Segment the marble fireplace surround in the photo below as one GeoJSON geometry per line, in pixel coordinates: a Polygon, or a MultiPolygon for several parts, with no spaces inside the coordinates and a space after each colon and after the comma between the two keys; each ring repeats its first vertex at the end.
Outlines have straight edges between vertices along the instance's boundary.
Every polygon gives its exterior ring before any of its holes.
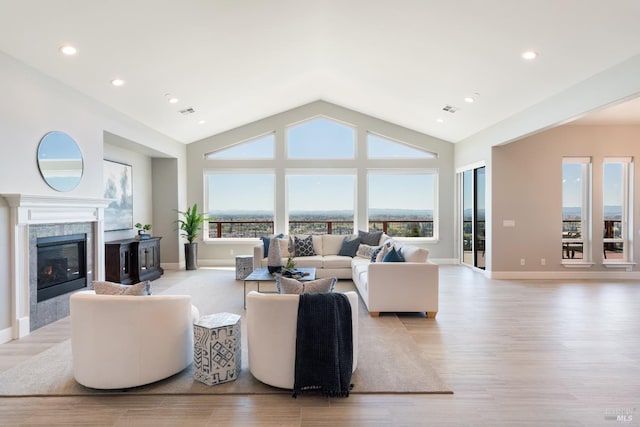
{"type": "Polygon", "coordinates": [[[77,229],[74,223],[81,227],[88,227],[87,254],[93,259],[87,260],[87,266],[92,266],[91,271],[86,274],[96,280],[104,280],[104,209],[108,204],[109,200],[52,196],[37,196],[18,194],[1,194],[10,208],[11,242],[11,307],[12,339],[18,339],[29,334],[33,326],[38,327],[42,325],[31,325],[31,312],[35,306],[31,300],[30,279],[30,253],[31,239],[39,232],[33,230],[44,229],[71,230],[77,229]]]}

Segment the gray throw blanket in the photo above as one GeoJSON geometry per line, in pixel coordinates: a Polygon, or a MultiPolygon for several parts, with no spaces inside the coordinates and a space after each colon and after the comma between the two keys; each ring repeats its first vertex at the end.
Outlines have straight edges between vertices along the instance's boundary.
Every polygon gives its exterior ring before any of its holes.
{"type": "Polygon", "coordinates": [[[351,307],[347,296],[340,293],[308,293],[300,295],[298,313],[294,387],[292,396],[296,398],[298,393],[311,390],[318,391],[327,396],[336,397],[348,397],[351,384],[353,353],[352,318],[351,307]]]}

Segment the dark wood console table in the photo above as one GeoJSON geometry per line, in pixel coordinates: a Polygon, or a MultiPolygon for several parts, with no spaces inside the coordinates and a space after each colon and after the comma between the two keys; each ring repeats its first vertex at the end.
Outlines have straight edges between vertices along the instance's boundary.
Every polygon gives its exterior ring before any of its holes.
{"type": "Polygon", "coordinates": [[[164,271],[160,266],[160,241],[161,237],[152,237],[148,239],[127,239],[105,242],[105,276],[106,280],[125,284],[132,284],[146,280],[154,280],[162,276],[164,271]]]}

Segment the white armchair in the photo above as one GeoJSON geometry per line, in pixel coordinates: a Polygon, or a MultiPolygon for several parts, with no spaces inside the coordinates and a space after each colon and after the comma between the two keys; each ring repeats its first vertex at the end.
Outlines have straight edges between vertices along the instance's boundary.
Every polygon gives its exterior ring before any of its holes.
{"type": "MultiPolygon", "coordinates": [[[[247,296],[247,308],[246,313],[249,368],[253,376],[260,381],[271,386],[293,390],[295,377],[295,366],[297,319],[299,295],[291,294],[270,294],[251,291],[247,296]]],[[[352,371],[356,370],[358,351],[358,294],[352,291],[345,293],[351,305],[352,313],[353,359],[352,371]]]]}
{"type": "Polygon", "coordinates": [[[116,295],[97,295],[92,291],[82,291],[72,295],[70,301],[74,376],[77,382],[85,386],[98,389],[116,389],[133,387],[151,383],[168,377],[181,371],[193,362],[193,323],[199,316],[197,308],[192,307],[190,295],[160,295],[138,296],[116,295]]]}

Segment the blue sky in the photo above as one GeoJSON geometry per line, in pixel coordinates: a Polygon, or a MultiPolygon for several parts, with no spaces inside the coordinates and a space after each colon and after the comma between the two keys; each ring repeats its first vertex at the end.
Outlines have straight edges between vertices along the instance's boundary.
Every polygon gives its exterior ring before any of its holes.
{"type": "MultiPolygon", "coordinates": [[[[621,206],[623,201],[622,187],[623,167],[623,163],[604,163],[602,172],[603,186],[606,190],[603,195],[603,206],[621,206]]],[[[580,207],[582,204],[582,164],[576,163],[565,163],[563,166],[563,207],[580,207]]]]}

